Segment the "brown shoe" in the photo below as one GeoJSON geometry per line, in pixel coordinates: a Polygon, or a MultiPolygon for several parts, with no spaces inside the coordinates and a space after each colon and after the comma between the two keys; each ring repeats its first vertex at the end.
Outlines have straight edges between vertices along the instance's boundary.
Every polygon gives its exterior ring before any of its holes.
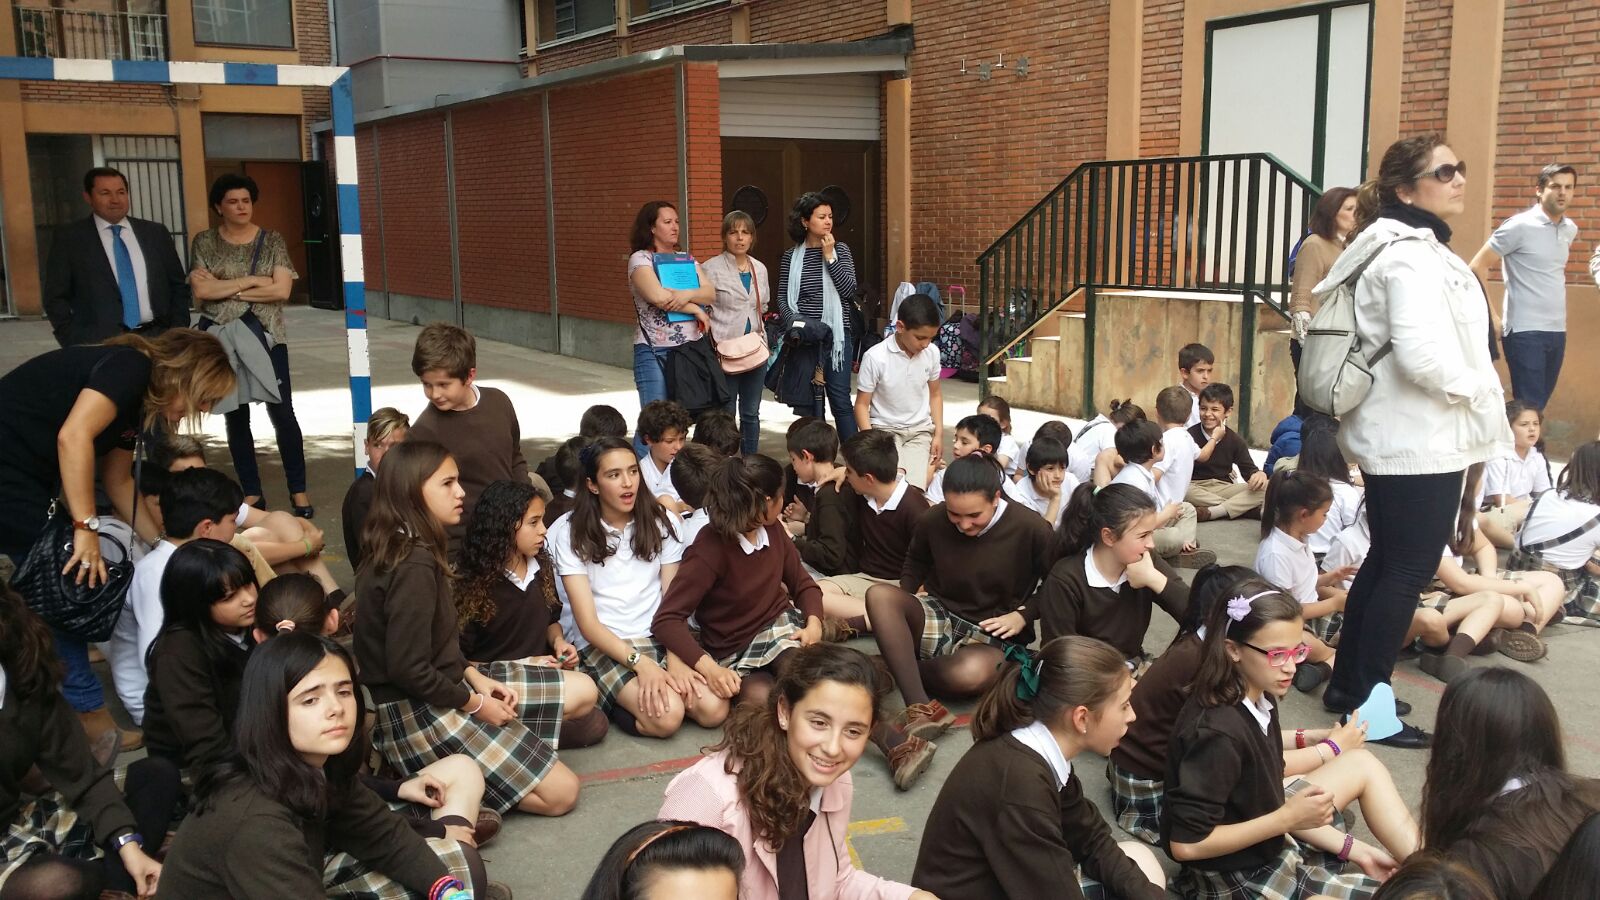
{"type": "Polygon", "coordinates": [[[141,730],[131,729],[119,729],[120,735],[120,751],[127,752],[139,749],[144,746],[143,734],[141,730]]]}
{"type": "Polygon", "coordinates": [[[858,632],[843,618],[829,615],[825,615],[822,620],[822,641],[832,643],[843,643],[857,636],[858,632]]]}
{"type": "Polygon", "coordinates": [[[1199,569],[1217,562],[1217,556],[1212,550],[1198,549],[1193,551],[1183,552],[1177,555],[1174,565],[1180,568],[1199,569]]]}
{"type": "Polygon", "coordinates": [[[1484,640],[1480,641],[1471,652],[1471,656],[1489,656],[1497,651],[1506,632],[1504,629],[1497,628],[1490,631],[1484,640]]]}
{"type": "Polygon", "coordinates": [[[474,826],[474,841],[477,847],[481,849],[496,837],[501,829],[504,820],[500,813],[492,809],[481,808],[474,826]]]}
{"type": "Polygon", "coordinates": [[[1518,629],[1505,629],[1497,648],[1499,653],[1512,659],[1523,662],[1533,662],[1545,657],[1548,651],[1545,642],[1537,635],[1518,629]]]}
{"type": "Polygon", "coordinates": [[[93,755],[103,765],[109,765],[114,761],[123,740],[108,709],[102,707],[95,710],[77,714],[90,744],[93,755]]]}
{"type": "Polygon", "coordinates": [[[931,700],[927,703],[909,705],[895,721],[895,727],[912,737],[928,740],[935,738],[942,734],[954,724],[954,716],[938,700],[931,700]]]}
{"type": "Polygon", "coordinates": [[[937,750],[937,745],[920,738],[908,735],[905,740],[888,754],[888,763],[895,786],[900,791],[908,790],[926,769],[931,762],[937,750]]]}

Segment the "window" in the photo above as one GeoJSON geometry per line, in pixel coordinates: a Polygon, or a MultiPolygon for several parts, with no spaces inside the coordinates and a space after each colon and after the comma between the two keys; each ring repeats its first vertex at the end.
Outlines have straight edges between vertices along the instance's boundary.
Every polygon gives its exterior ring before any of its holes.
{"type": "Polygon", "coordinates": [[[289,116],[203,113],[201,117],[206,159],[211,160],[282,160],[299,162],[301,158],[301,139],[299,117],[289,116]]]}
{"type": "Polygon", "coordinates": [[[630,17],[636,18],[665,13],[675,10],[708,5],[717,0],[630,0],[630,17]]]}
{"type": "MultiPolygon", "coordinates": [[[[545,41],[558,40],[595,31],[614,27],[616,18],[616,5],[614,0],[553,0],[553,31],[541,34],[545,41]]],[[[548,20],[541,24],[550,24],[548,20]]]]}
{"type": "Polygon", "coordinates": [[[293,27],[289,0],[194,0],[193,7],[195,37],[196,43],[290,48],[294,46],[293,27]]]}

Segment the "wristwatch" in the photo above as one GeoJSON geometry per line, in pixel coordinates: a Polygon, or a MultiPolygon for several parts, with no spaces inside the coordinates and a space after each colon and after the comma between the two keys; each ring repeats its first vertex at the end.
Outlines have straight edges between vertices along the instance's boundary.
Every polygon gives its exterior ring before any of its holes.
{"type": "Polygon", "coordinates": [[[87,530],[98,533],[101,526],[101,521],[98,516],[92,515],[81,521],[74,520],[72,524],[75,529],[80,529],[87,530]]]}
{"type": "Polygon", "coordinates": [[[638,650],[634,650],[630,654],[626,662],[626,667],[630,670],[634,670],[641,659],[641,655],[638,650]]]}
{"type": "Polygon", "coordinates": [[[138,845],[142,850],[144,845],[144,837],[136,831],[123,834],[113,839],[112,844],[112,849],[119,852],[122,848],[131,843],[138,845]]]}

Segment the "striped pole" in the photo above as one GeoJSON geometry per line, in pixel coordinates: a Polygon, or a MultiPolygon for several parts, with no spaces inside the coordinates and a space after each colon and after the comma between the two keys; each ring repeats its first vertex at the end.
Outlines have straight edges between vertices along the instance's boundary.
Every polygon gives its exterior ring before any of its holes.
{"type": "Polygon", "coordinates": [[[151,61],[8,57],[0,56],[0,79],[11,80],[161,84],[211,84],[330,88],[340,234],[355,471],[358,475],[366,466],[365,427],[371,412],[371,384],[368,348],[351,78],[347,67],[218,62],[151,61]]]}

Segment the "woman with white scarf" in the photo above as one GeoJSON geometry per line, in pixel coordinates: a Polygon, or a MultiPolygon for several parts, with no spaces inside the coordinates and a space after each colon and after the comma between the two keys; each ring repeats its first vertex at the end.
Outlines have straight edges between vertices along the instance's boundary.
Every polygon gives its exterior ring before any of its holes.
{"type": "Polygon", "coordinates": [[[833,236],[833,210],[821,193],[808,192],[797,200],[789,216],[788,232],[795,245],[780,258],[778,284],[784,289],[782,311],[791,323],[796,316],[828,325],[830,336],[819,357],[820,377],[811,414],[822,419],[830,406],[841,443],[856,433],[851,392],[853,349],[844,302],[856,293],[856,275],[850,248],[833,236]]]}

